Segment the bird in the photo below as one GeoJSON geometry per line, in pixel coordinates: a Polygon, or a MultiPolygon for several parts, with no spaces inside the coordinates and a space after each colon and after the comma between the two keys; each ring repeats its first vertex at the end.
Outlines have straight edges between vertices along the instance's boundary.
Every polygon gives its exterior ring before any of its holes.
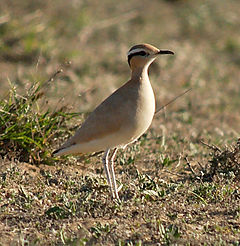
{"type": "Polygon", "coordinates": [[[154,116],[155,110],[155,98],[148,74],[148,69],[151,63],[160,55],[169,54],[174,56],[174,51],[159,49],[149,44],[144,43],[135,45],[131,47],[127,54],[127,58],[131,73],[131,77],[129,81],[124,84],[103,101],[85,120],[75,134],[58,149],[52,153],[54,157],[71,154],[75,155],[94,152],[104,151],[102,160],[107,180],[113,199],[119,200],[118,190],[114,170],[114,160],[118,149],[123,148],[137,140],[150,126],[154,116]]]}

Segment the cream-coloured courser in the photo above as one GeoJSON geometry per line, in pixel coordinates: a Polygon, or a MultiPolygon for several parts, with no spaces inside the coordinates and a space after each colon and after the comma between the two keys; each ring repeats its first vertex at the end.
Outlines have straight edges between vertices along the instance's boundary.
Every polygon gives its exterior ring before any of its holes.
{"type": "Polygon", "coordinates": [[[119,199],[118,194],[114,171],[114,158],[118,148],[123,148],[138,139],[149,127],[152,121],[155,111],[155,99],[148,75],[148,68],[158,55],[165,54],[175,54],[171,51],[167,50],[160,50],[149,44],[140,44],[132,47],[128,53],[128,62],[132,72],[131,79],[107,98],[90,114],[86,120],[71,138],[57,150],[53,152],[54,156],[58,156],[72,154],[77,154],[105,150],[103,161],[104,167],[113,198],[119,199]],[[111,155],[109,155],[111,148],[113,151],[111,155]],[[109,169],[109,159],[111,164],[109,169]]]}

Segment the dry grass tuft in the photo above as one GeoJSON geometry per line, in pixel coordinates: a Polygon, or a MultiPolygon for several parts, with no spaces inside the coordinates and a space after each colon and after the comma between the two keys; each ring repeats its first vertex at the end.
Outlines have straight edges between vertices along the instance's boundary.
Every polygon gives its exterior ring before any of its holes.
{"type": "Polygon", "coordinates": [[[238,139],[236,143],[229,146],[226,146],[224,150],[214,145],[205,144],[202,140],[201,143],[209,148],[212,152],[210,153],[211,159],[209,160],[207,165],[202,169],[203,175],[203,179],[206,180],[212,180],[216,176],[221,176],[224,178],[228,178],[230,177],[234,179],[239,180],[240,176],[240,139],[238,139]]]}

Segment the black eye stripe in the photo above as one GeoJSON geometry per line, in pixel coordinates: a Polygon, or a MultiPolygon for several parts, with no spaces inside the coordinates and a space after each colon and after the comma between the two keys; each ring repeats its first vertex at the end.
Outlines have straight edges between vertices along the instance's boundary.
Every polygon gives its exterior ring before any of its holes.
{"type": "Polygon", "coordinates": [[[137,56],[145,56],[149,54],[144,51],[140,51],[129,55],[128,58],[128,62],[130,66],[130,61],[132,57],[137,56]]]}
{"type": "Polygon", "coordinates": [[[134,53],[142,56],[145,56],[147,53],[145,51],[141,51],[136,53],[134,53]]]}
{"type": "Polygon", "coordinates": [[[148,54],[144,51],[140,51],[135,53],[134,53],[130,55],[131,57],[141,55],[139,56],[144,56],[148,54]]]}

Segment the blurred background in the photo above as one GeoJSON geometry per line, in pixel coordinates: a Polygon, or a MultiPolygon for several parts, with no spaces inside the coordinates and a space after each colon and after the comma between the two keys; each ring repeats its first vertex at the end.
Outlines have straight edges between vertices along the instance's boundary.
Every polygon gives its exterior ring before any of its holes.
{"type": "Polygon", "coordinates": [[[240,75],[240,0],[141,0],[100,0],[0,0],[0,208],[0,245],[96,245],[137,245],[176,245],[177,240],[182,245],[239,245],[239,156],[240,142],[235,143],[239,137],[240,75]],[[51,152],[72,135],[85,116],[101,101],[130,78],[126,55],[131,46],[147,42],[159,48],[175,51],[175,56],[161,56],[150,67],[150,78],[156,97],[157,107],[161,107],[187,89],[193,89],[156,115],[150,128],[139,140],[124,150],[119,151],[115,163],[115,170],[123,201],[120,205],[110,200],[100,156],[69,157],[52,159],[51,152]],[[53,79],[44,97],[39,99],[33,86],[53,79]],[[69,112],[78,112],[72,118],[60,110],[66,104],[69,112]],[[54,75],[60,69],[64,69],[60,74],[54,75]],[[14,91],[11,87],[16,87],[18,95],[14,91]],[[75,240],[76,244],[66,244],[75,240]]]}
{"type": "Polygon", "coordinates": [[[240,4],[239,0],[216,0],[208,1],[196,0],[192,1],[182,0],[162,0],[142,1],[132,0],[112,1],[108,0],[98,1],[71,0],[45,1],[36,0],[12,1],[1,0],[0,6],[0,95],[3,99],[8,93],[10,80],[22,93],[35,81],[46,81],[59,68],[63,66],[65,70],[54,83],[49,91],[50,105],[66,103],[72,107],[72,111],[79,112],[89,111],[113,91],[129,79],[130,73],[126,58],[126,54],[130,47],[136,44],[146,42],[160,48],[173,50],[177,54],[173,57],[162,56],[150,67],[150,75],[156,96],[158,106],[161,106],[186,89],[192,87],[192,91],[177,102],[170,105],[167,109],[169,120],[175,120],[188,124],[194,124],[196,128],[195,135],[200,134],[199,130],[207,129],[217,131],[219,135],[226,134],[236,137],[239,123],[239,95],[240,81],[239,77],[240,57],[240,34],[239,30],[240,22],[239,14],[240,4]],[[71,65],[65,66],[66,62],[71,62],[71,65]]]}

